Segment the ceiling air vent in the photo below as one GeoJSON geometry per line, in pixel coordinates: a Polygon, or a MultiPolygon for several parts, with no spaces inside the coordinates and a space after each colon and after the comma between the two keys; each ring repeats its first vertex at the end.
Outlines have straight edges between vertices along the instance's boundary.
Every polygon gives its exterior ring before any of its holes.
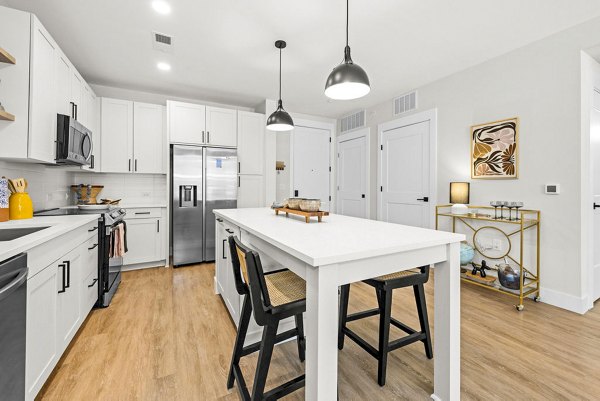
{"type": "Polygon", "coordinates": [[[398,97],[393,100],[394,115],[398,115],[417,109],[417,90],[410,92],[398,97]]]}
{"type": "Polygon", "coordinates": [[[172,51],[173,42],[173,38],[172,36],[157,32],[152,32],[152,36],[153,48],[157,50],[168,52],[172,51]]]}
{"type": "Polygon", "coordinates": [[[358,128],[365,127],[365,109],[357,112],[350,115],[346,116],[341,119],[341,131],[342,133],[350,131],[358,128]]]}

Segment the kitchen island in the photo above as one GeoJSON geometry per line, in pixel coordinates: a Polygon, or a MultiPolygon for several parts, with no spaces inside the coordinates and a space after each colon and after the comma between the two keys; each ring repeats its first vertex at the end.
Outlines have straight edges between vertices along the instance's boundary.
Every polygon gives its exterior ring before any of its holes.
{"type": "Polygon", "coordinates": [[[278,216],[269,208],[214,210],[216,217],[237,228],[241,241],[261,255],[286,267],[306,280],[307,289],[306,334],[306,400],[335,400],[337,396],[337,374],[338,286],[428,264],[435,264],[435,301],[434,388],[433,399],[447,401],[460,399],[460,297],[459,242],[465,239],[463,235],[332,214],[324,219],[322,223],[312,222],[308,224],[301,218],[278,216]]]}

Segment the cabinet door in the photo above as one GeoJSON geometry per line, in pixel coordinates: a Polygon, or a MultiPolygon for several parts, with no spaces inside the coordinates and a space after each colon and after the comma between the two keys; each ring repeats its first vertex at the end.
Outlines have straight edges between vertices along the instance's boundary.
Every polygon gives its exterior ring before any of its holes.
{"type": "Polygon", "coordinates": [[[261,175],[238,175],[238,192],[237,207],[241,208],[260,207],[264,206],[264,177],[261,175]]]}
{"type": "Polygon", "coordinates": [[[164,174],[166,169],[163,164],[165,148],[164,119],[165,113],[165,108],[160,105],[142,103],[134,102],[134,171],[140,173],[147,173],[164,174]]]}
{"type": "Polygon", "coordinates": [[[238,111],[238,130],[237,134],[238,158],[239,166],[237,171],[241,174],[250,174],[263,175],[264,153],[265,121],[265,116],[261,114],[242,111],[238,111]]]}
{"type": "Polygon", "coordinates": [[[83,106],[83,79],[79,75],[77,71],[73,69],[71,77],[71,100],[75,105],[75,116],[78,121],[85,125],[86,117],[86,109],[84,104],[83,106]]]}
{"type": "Polygon", "coordinates": [[[92,150],[92,154],[90,160],[90,165],[82,166],[82,169],[92,171],[100,171],[100,157],[101,145],[99,123],[99,110],[98,99],[90,87],[84,84],[84,91],[83,93],[84,97],[82,102],[85,107],[85,116],[86,120],[84,124],[92,133],[92,141],[93,145],[92,150]]]}
{"type": "Polygon", "coordinates": [[[56,279],[57,297],[57,349],[60,354],[64,351],[76,333],[81,323],[80,298],[81,284],[81,275],[82,265],[80,248],[78,247],[64,256],[56,262],[57,275],[56,279]]]}
{"type": "Polygon", "coordinates": [[[206,144],[222,146],[235,147],[237,146],[237,110],[219,108],[206,106],[206,144]]]}
{"type": "Polygon", "coordinates": [[[127,219],[127,240],[128,252],[124,255],[123,260],[124,265],[129,265],[133,264],[154,262],[162,260],[162,241],[164,226],[162,219],[127,219]]]}
{"type": "Polygon", "coordinates": [[[215,261],[217,293],[218,291],[224,299],[226,295],[225,292],[225,273],[226,275],[225,267],[228,256],[225,254],[228,249],[227,237],[226,235],[224,226],[222,222],[217,222],[215,231],[216,237],[216,250],[215,261]]]}
{"type": "Polygon", "coordinates": [[[103,151],[101,153],[101,162],[102,172],[109,172],[120,173],[133,172],[133,102],[107,98],[102,98],[101,103],[101,147],[103,151]]]}
{"type": "Polygon", "coordinates": [[[55,163],[56,147],[55,143],[56,137],[56,65],[55,54],[57,47],[54,41],[35,17],[33,18],[30,73],[30,108],[28,154],[29,158],[49,163],[55,163]]]}
{"type": "Polygon", "coordinates": [[[59,358],[60,354],[57,350],[57,291],[56,287],[58,271],[55,264],[52,264],[30,279],[27,284],[27,320],[26,343],[26,400],[33,400],[49,376],[59,358]]]}
{"type": "Polygon", "coordinates": [[[80,308],[82,317],[86,317],[98,299],[98,238],[94,237],[86,243],[82,244],[80,250],[82,257],[81,276],[82,280],[80,288],[80,308]]]}
{"type": "Polygon", "coordinates": [[[168,115],[169,138],[171,143],[192,144],[203,144],[205,139],[206,113],[206,106],[181,102],[167,101],[168,115]]]}
{"type": "Polygon", "coordinates": [[[56,110],[57,114],[72,116],[72,107],[70,102],[72,102],[71,93],[71,76],[72,76],[70,64],[67,58],[59,51],[55,51],[56,68],[56,110]]]}

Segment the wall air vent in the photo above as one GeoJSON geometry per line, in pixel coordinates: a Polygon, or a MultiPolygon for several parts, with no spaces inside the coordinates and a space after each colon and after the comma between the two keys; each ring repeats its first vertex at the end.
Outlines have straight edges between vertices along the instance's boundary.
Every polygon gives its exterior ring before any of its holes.
{"type": "Polygon", "coordinates": [[[417,109],[417,90],[410,92],[398,97],[393,100],[393,107],[394,115],[398,115],[417,109]]]}
{"type": "Polygon", "coordinates": [[[366,122],[365,117],[366,113],[365,110],[361,110],[350,115],[346,116],[341,119],[341,131],[342,133],[350,131],[358,128],[365,127],[366,122]]]}
{"type": "Polygon", "coordinates": [[[173,38],[172,36],[157,32],[152,32],[152,41],[154,49],[166,52],[171,52],[173,45],[173,38]]]}

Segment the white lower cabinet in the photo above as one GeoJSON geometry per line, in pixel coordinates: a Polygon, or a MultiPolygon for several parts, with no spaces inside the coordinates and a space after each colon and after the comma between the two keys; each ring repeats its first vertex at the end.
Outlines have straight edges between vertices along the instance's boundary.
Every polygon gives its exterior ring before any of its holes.
{"type": "Polygon", "coordinates": [[[166,208],[151,207],[149,208],[128,208],[126,220],[127,228],[127,244],[128,250],[123,259],[124,266],[139,265],[138,267],[151,267],[164,265],[166,258],[167,229],[165,221],[166,208]]]}
{"type": "Polygon", "coordinates": [[[88,227],[82,227],[77,233],[70,236],[68,240],[59,237],[27,252],[31,257],[28,262],[31,275],[27,283],[27,321],[26,344],[26,400],[34,400],[40,390],[91,310],[98,297],[97,287],[98,263],[97,243],[97,236],[88,232],[88,227]],[[45,267],[44,256],[54,249],[66,249],[73,248],[45,267]],[[81,243],[79,239],[85,237],[85,242],[81,243]],[[65,248],[65,241],[69,241],[69,246],[65,248]]]}
{"type": "Polygon", "coordinates": [[[33,400],[51,373],[60,355],[57,349],[57,317],[57,291],[56,286],[59,271],[54,263],[29,280],[27,284],[27,320],[26,343],[26,396],[28,400],[33,400]]]}
{"type": "Polygon", "coordinates": [[[228,241],[229,236],[234,235],[239,238],[240,234],[237,228],[230,227],[221,222],[217,221],[216,238],[216,243],[217,247],[216,251],[216,279],[217,291],[221,296],[232,318],[236,325],[238,325],[241,308],[241,297],[237,291],[234,278],[228,241]]]}

